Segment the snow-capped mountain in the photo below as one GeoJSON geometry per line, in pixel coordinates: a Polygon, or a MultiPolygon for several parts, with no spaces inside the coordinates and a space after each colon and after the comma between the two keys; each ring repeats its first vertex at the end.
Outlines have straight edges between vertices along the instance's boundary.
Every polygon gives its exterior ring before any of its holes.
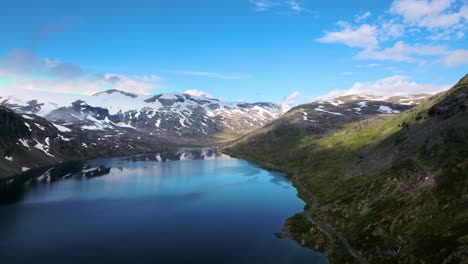
{"type": "Polygon", "coordinates": [[[90,96],[48,93],[33,91],[17,90],[10,94],[0,91],[0,132],[10,136],[1,138],[0,143],[0,178],[48,165],[71,160],[80,160],[106,156],[128,155],[157,152],[185,146],[208,146],[243,135],[261,127],[281,116],[285,111],[282,106],[271,103],[233,103],[183,94],[138,95],[115,90],[111,90],[90,96]]]}
{"type": "MultiPolygon", "coordinates": [[[[310,104],[306,104],[305,108],[313,108],[313,110],[324,113],[331,113],[331,111],[337,115],[344,115],[348,114],[357,115],[368,114],[366,115],[381,114],[397,114],[406,110],[428,99],[432,95],[426,94],[420,94],[416,95],[394,96],[389,97],[370,95],[350,95],[338,97],[328,101],[317,101],[310,104]]],[[[303,109],[304,107],[298,107],[303,109]]]]}
{"type": "MultiPolygon", "coordinates": [[[[369,120],[370,123],[377,118],[388,118],[412,108],[430,97],[430,95],[398,96],[388,97],[365,95],[350,95],[348,96],[338,97],[332,100],[326,101],[318,101],[294,107],[277,120],[264,127],[241,138],[238,140],[252,143],[266,141],[278,141],[286,138],[290,139],[304,136],[319,137],[332,131],[341,129],[343,125],[363,120],[369,120]]],[[[360,128],[356,127],[357,131],[360,128]]]]}
{"type": "Polygon", "coordinates": [[[329,101],[318,101],[311,103],[298,106],[293,108],[287,113],[290,118],[294,117],[298,120],[300,120],[315,128],[322,127],[320,128],[334,127],[333,124],[338,125],[349,122],[353,120],[359,120],[373,115],[386,114],[388,115],[401,113],[428,99],[432,95],[424,94],[418,94],[420,95],[398,96],[388,97],[369,95],[351,95],[339,97],[329,101]]]}
{"type": "Polygon", "coordinates": [[[269,128],[273,121],[281,117],[292,125],[285,125],[284,135],[319,134],[354,120],[360,120],[376,114],[395,114],[407,110],[429,96],[425,95],[386,98],[373,96],[354,95],[336,98],[330,101],[320,101],[294,107],[286,113],[282,106],[271,103],[233,103],[183,94],[138,95],[115,90],[110,90],[90,96],[63,94],[53,94],[30,91],[15,91],[14,95],[0,94],[0,145],[0,177],[15,174],[35,168],[71,160],[80,160],[106,156],[127,155],[146,153],[152,153],[185,146],[208,146],[226,139],[233,139],[258,129],[262,131],[269,128]]]}
{"type": "Polygon", "coordinates": [[[284,113],[284,109],[279,105],[271,103],[237,103],[223,102],[218,100],[184,94],[139,95],[116,90],[110,90],[90,96],[63,94],[54,94],[31,91],[15,91],[14,95],[1,95],[0,104],[22,114],[33,114],[43,117],[64,129],[79,130],[111,131],[122,133],[133,130],[151,134],[185,137],[210,137],[221,133],[239,135],[255,130],[276,119],[284,113]]]}

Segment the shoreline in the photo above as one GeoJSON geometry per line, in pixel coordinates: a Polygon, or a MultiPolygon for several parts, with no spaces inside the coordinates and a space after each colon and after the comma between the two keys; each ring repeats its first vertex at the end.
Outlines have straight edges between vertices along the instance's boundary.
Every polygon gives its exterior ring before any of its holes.
{"type": "MultiPolygon", "coordinates": [[[[360,254],[358,250],[354,249],[343,235],[331,226],[320,222],[313,217],[313,213],[317,210],[320,204],[319,199],[302,184],[299,178],[299,175],[289,173],[285,171],[280,167],[273,164],[255,161],[248,158],[236,155],[226,150],[222,150],[232,157],[246,160],[259,167],[266,170],[280,172],[285,174],[290,179],[292,184],[297,191],[297,196],[306,203],[303,211],[299,214],[304,214],[311,225],[315,227],[327,236],[337,238],[347,250],[351,256],[361,264],[368,264],[367,260],[360,254]],[[309,207],[309,209],[305,208],[309,207]]],[[[288,229],[288,222],[295,216],[291,216],[284,224],[284,229],[286,232],[282,237],[287,237],[297,242],[299,245],[304,246],[325,255],[330,261],[330,254],[327,254],[326,250],[317,249],[311,246],[303,245],[303,243],[296,238],[292,236],[288,229]]]]}

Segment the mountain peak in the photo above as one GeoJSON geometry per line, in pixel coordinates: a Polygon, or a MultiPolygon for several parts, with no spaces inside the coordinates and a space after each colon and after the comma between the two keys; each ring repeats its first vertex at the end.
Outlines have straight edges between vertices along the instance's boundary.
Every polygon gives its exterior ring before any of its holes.
{"type": "Polygon", "coordinates": [[[104,94],[110,94],[119,93],[129,97],[134,98],[138,97],[138,95],[131,93],[126,92],[116,89],[112,89],[102,92],[97,93],[92,96],[98,96],[104,94]]]}

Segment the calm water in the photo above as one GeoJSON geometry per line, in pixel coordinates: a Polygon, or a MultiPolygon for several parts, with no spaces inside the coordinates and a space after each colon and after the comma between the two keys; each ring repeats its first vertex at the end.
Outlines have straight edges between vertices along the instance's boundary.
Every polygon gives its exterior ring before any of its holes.
{"type": "Polygon", "coordinates": [[[235,263],[328,263],[327,259],[322,255],[300,246],[292,240],[275,238],[274,233],[281,232],[284,221],[295,213],[302,211],[304,203],[296,197],[296,191],[282,174],[265,171],[243,160],[233,159],[207,149],[186,149],[174,154],[150,155],[125,158],[101,159],[80,164],[70,169],[62,169],[38,175],[27,183],[16,202],[0,205],[0,260],[1,264],[18,263],[235,263]]]}

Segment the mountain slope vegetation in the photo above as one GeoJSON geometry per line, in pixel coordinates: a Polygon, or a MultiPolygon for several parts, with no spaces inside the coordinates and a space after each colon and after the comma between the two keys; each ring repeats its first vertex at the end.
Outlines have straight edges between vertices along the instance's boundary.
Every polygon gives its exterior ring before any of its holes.
{"type": "MultiPolygon", "coordinates": [[[[362,120],[350,120],[319,131],[304,131],[294,125],[291,112],[268,126],[244,137],[227,147],[226,151],[232,155],[252,160],[264,166],[284,171],[298,179],[302,185],[318,197],[320,204],[313,215],[317,222],[328,224],[343,235],[370,263],[467,263],[468,257],[468,74],[450,90],[432,97],[415,107],[396,116],[371,116],[362,120]]],[[[285,228],[290,236],[305,245],[327,253],[333,263],[352,263],[356,261],[335,236],[308,221],[304,212],[289,218],[285,228]]],[[[298,187],[300,196],[307,202],[306,212],[314,205],[314,201],[298,187]]]]}

